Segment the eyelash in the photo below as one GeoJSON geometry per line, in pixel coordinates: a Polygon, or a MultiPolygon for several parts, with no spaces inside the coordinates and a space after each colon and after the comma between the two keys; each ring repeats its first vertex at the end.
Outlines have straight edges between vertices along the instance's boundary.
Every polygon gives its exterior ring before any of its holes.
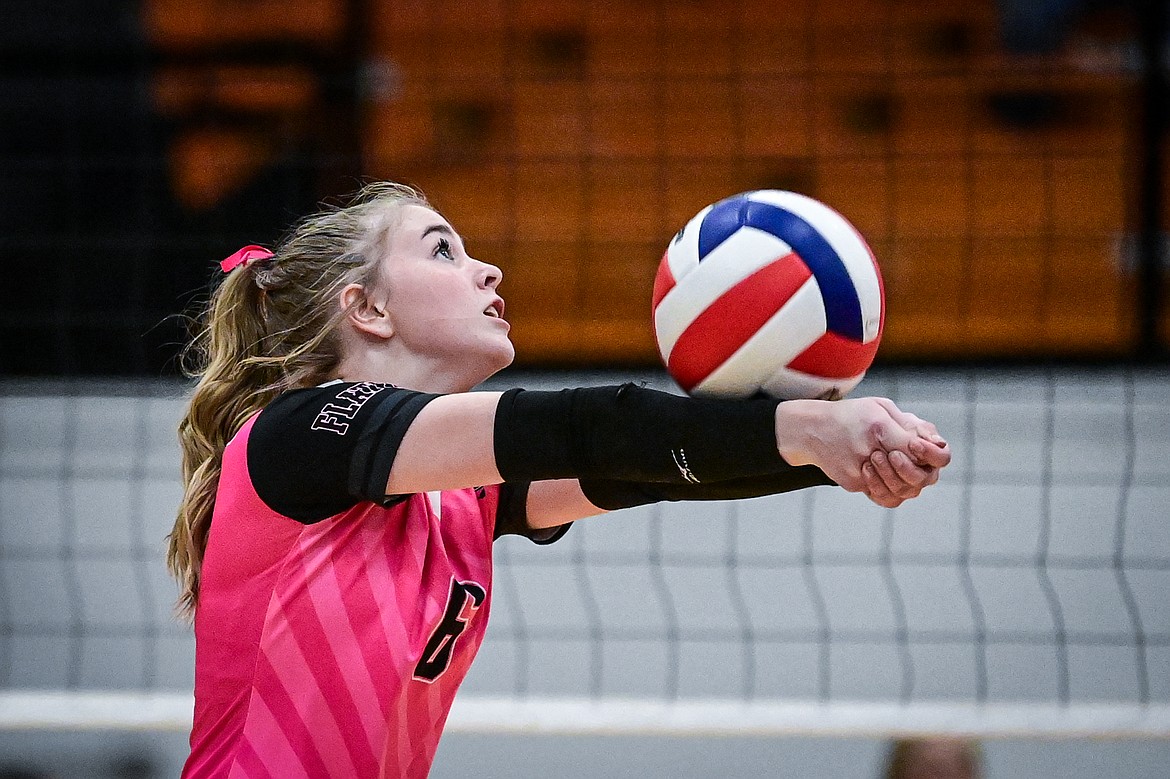
{"type": "Polygon", "coordinates": [[[454,258],[450,242],[444,238],[440,238],[432,256],[437,257],[441,255],[445,257],[449,260],[453,260],[454,258]]]}

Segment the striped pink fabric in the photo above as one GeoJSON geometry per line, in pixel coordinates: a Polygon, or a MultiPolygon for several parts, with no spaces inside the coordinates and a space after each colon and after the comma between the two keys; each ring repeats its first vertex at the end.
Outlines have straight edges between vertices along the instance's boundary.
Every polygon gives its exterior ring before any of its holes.
{"type": "Polygon", "coordinates": [[[498,489],[444,491],[438,514],[422,493],[386,510],[369,502],[308,527],[269,510],[252,489],[245,458],[250,421],[228,446],[202,572],[200,599],[195,621],[196,644],[195,719],[184,777],[280,778],[299,777],[426,777],[457,689],[483,639],[490,607],[491,548],[498,489]],[[416,678],[416,668],[436,630],[439,650],[451,649],[449,664],[434,679],[416,678]],[[463,596],[453,608],[462,631],[448,636],[441,629],[450,599],[463,596]],[[482,603],[463,593],[482,593],[482,603]]]}

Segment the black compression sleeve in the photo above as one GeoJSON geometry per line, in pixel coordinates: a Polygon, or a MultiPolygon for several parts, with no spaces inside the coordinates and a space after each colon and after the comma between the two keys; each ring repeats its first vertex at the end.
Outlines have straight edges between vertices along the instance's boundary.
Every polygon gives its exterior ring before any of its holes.
{"type": "Polygon", "coordinates": [[[610,511],[665,501],[698,501],[731,500],[759,497],[803,489],[807,487],[834,484],[820,469],[813,466],[800,466],[782,473],[700,484],[638,483],[614,480],[580,479],[580,486],[587,499],[596,507],[610,511]]]}
{"type": "Polygon", "coordinates": [[[550,544],[560,539],[571,527],[571,522],[552,528],[535,529],[528,527],[527,512],[527,500],[530,486],[529,482],[515,483],[506,482],[500,485],[494,540],[506,535],[521,535],[540,545],[550,544]]]}
{"type": "Polygon", "coordinates": [[[530,485],[529,481],[516,483],[506,482],[500,485],[495,524],[494,539],[509,534],[525,534],[527,530],[527,501],[530,485]]]}
{"type": "Polygon", "coordinates": [[[494,447],[498,470],[507,482],[563,478],[612,479],[634,482],[703,483],[783,473],[792,469],[779,455],[775,437],[775,410],[779,401],[766,399],[732,400],[689,398],[627,384],[616,386],[564,390],[555,392],[514,390],[503,393],[496,411],[494,447]]]}

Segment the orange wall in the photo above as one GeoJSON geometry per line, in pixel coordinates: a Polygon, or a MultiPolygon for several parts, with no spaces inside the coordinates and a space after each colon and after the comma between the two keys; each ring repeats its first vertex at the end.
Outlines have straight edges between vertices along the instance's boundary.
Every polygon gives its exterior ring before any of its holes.
{"type": "MultiPolygon", "coordinates": [[[[670,236],[703,205],[739,191],[767,187],[795,189],[822,199],[850,218],[870,241],[883,269],[888,297],[887,332],[880,355],[899,358],[1123,354],[1135,339],[1131,281],[1118,257],[1133,194],[1130,143],[1137,117],[1135,75],[1083,60],[1074,47],[1050,58],[1023,60],[999,52],[992,1],[957,3],[897,0],[606,2],[416,0],[372,3],[365,29],[383,81],[366,108],[363,175],[404,180],[420,186],[465,236],[472,253],[500,265],[521,362],[654,361],[649,302],[654,270],[670,236]],[[1038,94],[1055,106],[1051,116],[1028,127],[1013,126],[995,104],[1018,94],[1038,94]]],[[[309,30],[335,42],[345,14],[338,2],[299,0],[309,30]]],[[[168,46],[196,36],[205,15],[189,12],[193,33],[187,37],[155,19],[168,46]]],[[[281,76],[289,101],[304,93],[295,73],[281,76]]],[[[257,4],[219,0],[220,19],[227,6],[257,4]]],[[[307,34],[287,21],[288,35],[307,34]]]]}

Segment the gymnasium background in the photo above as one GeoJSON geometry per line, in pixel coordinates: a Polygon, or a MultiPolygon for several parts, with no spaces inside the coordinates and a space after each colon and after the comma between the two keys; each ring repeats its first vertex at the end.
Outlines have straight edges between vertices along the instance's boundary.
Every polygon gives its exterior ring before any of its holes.
{"type": "MultiPolygon", "coordinates": [[[[0,597],[18,604],[16,577],[84,556],[85,524],[68,524],[38,553],[13,528],[36,530],[34,479],[69,485],[86,474],[69,464],[35,474],[39,405],[103,416],[101,398],[166,399],[182,396],[176,356],[192,306],[207,296],[218,260],[245,243],[272,244],[295,218],[371,179],[388,178],[419,185],[462,233],[473,255],[500,265],[518,356],[515,381],[577,383],[631,375],[662,381],[648,315],[653,274],[668,238],[704,205],[739,191],[789,188],[823,200],[851,219],[871,243],[884,274],[889,312],[872,391],[900,388],[928,403],[1031,400],[1050,412],[1068,386],[1130,393],[1123,407],[1150,406],[1163,427],[1149,452],[1164,453],[1169,320],[1165,272],[1167,76],[1166,8],[1155,1],[699,0],[588,3],[583,0],[7,0],[0,9],[0,416],[0,597]]],[[[435,776],[459,776],[524,758],[520,775],[588,775],[597,754],[645,773],[686,775],[686,765],[771,765],[777,775],[876,776],[885,742],[871,737],[803,738],[528,737],[455,733],[443,743],[435,776]]],[[[14,730],[0,732],[0,775],[166,776],[182,757],[182,734],[14,730]]],[[[1164,740],[1102,741],[1003,739],[985,744],[989,776],[1170,776],[1170,753],[1164,740]]],[[[144,685],[86,670],[86,653],[61,650],[62,673],[21,672],[19,645],[35,632],[12,605],[0,611],[0,688],[144,685]]],[[[1135,471],[1132,459],[1118,478],[1150,482],[1156,539],[1167,539],[1166,470],[1135,471]]],[[[64,599],[58,646],[102,634],[87,623],[89,612],[64,599]]],[[[153,625],[121,631],[153,640],[152,656],[186,652],[181,630],[153,625]]],[[[1168,644],[1165,620],[1140,638],[1161,658],[1168,644]]],[[[127,563],[146,565],[160,539],[134,545],[127,563]]],[[[1147,698],[1165,695],[1164,666],[1154,664],[1147,698]]],[[[164,450],[166,427],[146,423],[150,446],[164,450]]],[[[1168,549],[1156,548],[1152,570],[1165,574],[1168,549]]],[[[149,461],[127,478],[150,478],[149,461]]]]}

